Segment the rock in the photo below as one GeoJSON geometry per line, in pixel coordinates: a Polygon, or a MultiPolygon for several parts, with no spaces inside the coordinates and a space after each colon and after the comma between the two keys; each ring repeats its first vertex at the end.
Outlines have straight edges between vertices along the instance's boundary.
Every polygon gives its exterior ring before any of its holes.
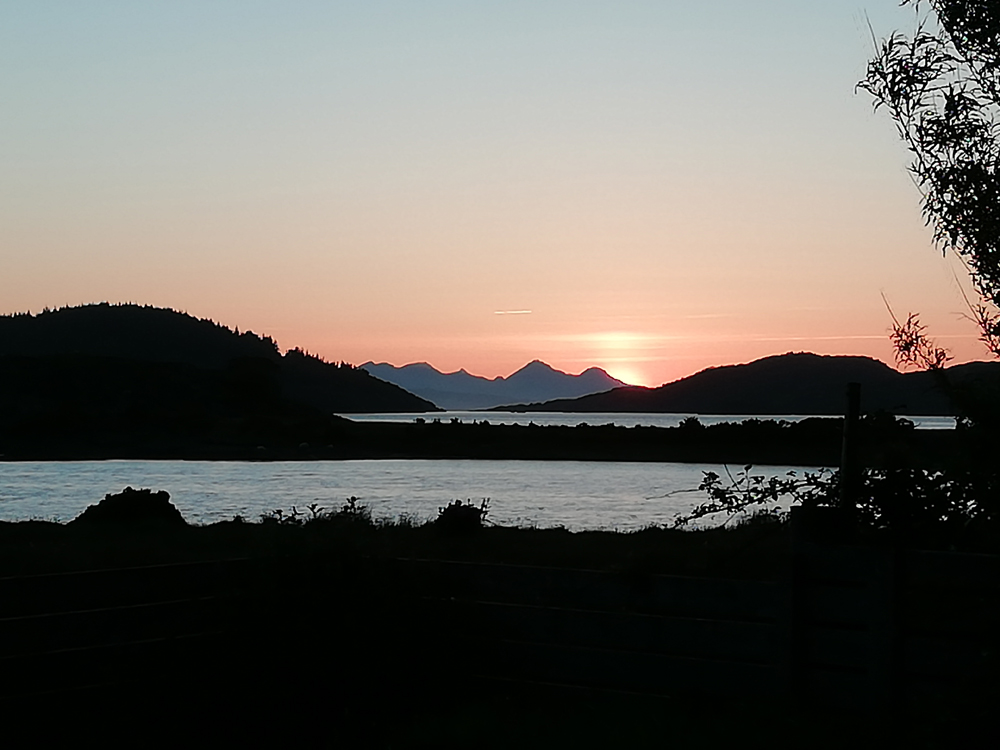
{"type": "Polygon", "coordinates": [[[71,522],[87,524],[151,524],[167,526],[183,526],[187,523],[178,509],[169,501],[170,495],[165,491],[154,492],[150,489],[134,489],[127,486],[120,494],[109,494],[96,505],[91,505],[71,522]]]}

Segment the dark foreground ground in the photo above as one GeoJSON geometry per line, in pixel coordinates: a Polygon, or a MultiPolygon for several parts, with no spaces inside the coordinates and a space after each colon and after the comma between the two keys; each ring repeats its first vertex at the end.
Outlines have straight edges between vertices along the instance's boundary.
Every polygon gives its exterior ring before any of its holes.
{"type": "Polygon", "coordinates": [[[330,518],[300,524],[229,521],[204,526],[182,525],[174,528],[97,526],[41,521],[0,522],[0,577],[225,559],[282,557],[306,559],[312,555],[331,556],[346,561],[401,558],[446,559],[463,561],[691,575],[748,578],[771,578],[780,575],[788,556],[788,537],[785,525],[765,523],[699,531],[654,528],[628,533],[604,531],[572,532],[560,528],[538,529],[484,525],[481,529],[446,532],[431,523],[417,526],[404,523],[373,523],[364,517],[342,512],[330,518]]]}
{"type": "Polygon", "coordinates": [[[977,733],[992,726],[991,700],[873,711],[849,711],[751,691],[723,698],[683,690],[656,696],[476,678],[476,664],[489,658],[475,632],[420,605],[407,581],[395,578],[382,563],[394,559],[424,558],[609,570],[639,576],[650,573],[779,581],[789,573],[790,533],[784,524],[762,523],[698,532],[651,529],[630,534],[498,528],[456,531],[434,526],[375,526],[360,517],[343,515],[303,525],[229,522],[203,527],[152,528],[92,527],[35,522],[0,523],[0,577],[226,559],[266,561],[266,590],[254,595],[223,639],[182,653],[176,660],[128,684],[65,692],[56,681],[50,692],[0,700],[0,720],[32,731],[34,745],[58,737],[100,737],[103,743],[129,742],[148,746],[219,743],[253,746],[402,748],[409,747],[559,748],[564,747],[796,748],[993,746],[977,733]]]}
{"type": "MultiPolygon", "coordinates": [[[[454,683],[441,690],[428,690],[426,683],[413,686],[419,697],[389,695],[333,697],[313,681],[298,680],[250,697],[236,693],[210,694],[203,689],[187,695],[152,691],[74,698],[70,706],[48,698],[42,707],[7,703],[0,711],[6,726],[32,727],[31,746],[99,736],[103,745],[144,747],[213,746],[398,749],[403,748],[542,748],[685,748],[710,750],[735,747],[764,750],[871,748],[991,748],[994,722],[986,710],[977,708],[976,713],[908,712],[883,715],[846,713],[822,708],[795,708],[766,695],[752,694],[737,702],[687,696],[665,697],[589,692],[546,686],[532,687],[454,683]]],[[[298,676],[285,673],[281,678],[294,681],[298,676]]],[[[14,741],[9,747],[28,747],[14,741]]]]}

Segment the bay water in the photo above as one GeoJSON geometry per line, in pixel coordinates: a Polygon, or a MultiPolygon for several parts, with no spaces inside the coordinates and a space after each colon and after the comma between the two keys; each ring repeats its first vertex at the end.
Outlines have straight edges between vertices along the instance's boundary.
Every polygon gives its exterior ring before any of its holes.
{"type": "MultiPolygon", "coordinates": [[[[46,462],[0,462],[0,521],[35,519],[69,521],[107,494],[120,492],[126,486],[166,491],[188,522],[205,524],[241,516],[250,521],[275,510],[308,512],[310,503],[328,510],[340,508],[350,496],[370,508],[375,519],[409,518],[419,522],[436,518],[439,509],[455,500],[489,501],[489,520],[500,525],[568,528],[572,530],[634,530],[653,525],[668,525],[708,497],[697,488],[707,470],[725,476],[726,468],[720,464],[482,460],[405,460],[376,460],[271,462],[156,461],[132,460],[46,462]]],[[[764,476],[781,475],[799,468],[770,466],[752,470],[764,476]]]]}
{"type": "MultiPolygon", "coordinates": [[[[68,521],[110,493],[120,492],[125,486],[167,491],[188,522],[206,524],[241,516],[250,521],[275,511],[308,513],[309,504],[335,511],[351,496],[370,508],[375,518],[393,520],[404,516],[420,522],[435,518],[440,508],[455,500],[489,503],[488,520],[504,525],[568,528],[572,530],[633,530],[652,525],[670,525],[678,515],[688,513],[708,497],[697,489],[707,471],[725,477],[744,468],[714,464],[558,461],[442,460],[389,460],[262,462],[158,461],[129,460],[48,462],[0,462],[0,521],[35,519],[68,521]]],[[[441,412],[437,413],[347,415],[355,421],[412,422],[417,419],[498,424],[660,426],[673,427],[689,416],[695,416],[705,425],[756,419],[802,420],[804,415],[766,416],[606,413],[441,412]]],[[[956,423],[951,417],[909,417],[919,429],[950,429],[956,423]]],[[[774,476],[818,467],[754,467],[753,474],[774,476]]],[[[722,523],[724,517],[706,523],[722,523]]]]}

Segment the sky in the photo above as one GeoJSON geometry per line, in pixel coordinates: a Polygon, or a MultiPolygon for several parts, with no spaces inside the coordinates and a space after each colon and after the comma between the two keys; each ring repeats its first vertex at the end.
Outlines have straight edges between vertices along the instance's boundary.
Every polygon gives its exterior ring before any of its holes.
{"type": "Polygon", "coordinates": [[[887,300],[898,317],[917,311],[929,332],[958,362],[986,358],[961,292],[968,286],[962,266],[933,246],[893,123],[856,87],[874,50],[869,24],[879,38],[914,25],[913,11],[892,0],[703,0],[420,0],[308,0],[10,1],[0,8],[0,314],[104,301],[159,305],[274,337],[283,348],[300,347],[334,361],[416,363],[488,376],[507,375],[536,358],[573,374],[595,365],[628,382],[657,386],[703,369],[791,351],[869,355],[893,363],[887,300]]]}

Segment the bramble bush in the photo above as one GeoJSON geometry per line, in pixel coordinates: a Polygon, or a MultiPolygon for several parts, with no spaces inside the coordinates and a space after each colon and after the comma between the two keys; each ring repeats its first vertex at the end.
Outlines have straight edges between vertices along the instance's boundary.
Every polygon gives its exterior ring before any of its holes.
{"type": "Polygon", "coordinates": [[[851,507],[844,508],[840,496],[840,473],[825,468],[814,472],[788,472],[785,476],[767,477],[752,474],[752,466],[747,465],[735,475],[727,471],[725,480],[715,472],[706,472],[698,489],[708,494],[709,499],[675,520],[675,528],[719,514],[726,514],[727,521],[737,518],[784,522],[789,505],[843,507],[859,531],[887,535],[897,539],[922,540],[949,543],[980,531],[995,530],[999,518],[997,502],[1000,497],[1000,473],[990,467],[963,469],[868,468],[863,471],[856,499],[851,507]]]}
{"type": "Polygon", "coordinates": [[[827,469],[820,469],[814,472],[802,472],[790,471],[784,476],[767,477],[751,474],[752,465],[747,465],[735,475],[725,468],[726,480],[715,472],[706,472],[697,490],[708,494],[709,500],[695,507],[690,513],[678,516],[673,523],[675,528],[686,526],[694,522],[725,513],[727,523],[732,519],[750,514],[760,520],[766,516],[776,521],[783,520],[786,512],[782,507],[789,504],[826,504],[836,496],[838,484],[837,473],[827,469]]]}
{"type": "Polygon", "coordinates": [[[359,502],[358,497],[352,496],[347,499],[340,509],[333,511],[329,511],[315,502],[307,506],[308,516],[300,511],[293,504],[291,511],[287,512],[280,508],[260,514],[260,520],[262,524],[287,525],[302,525],[308,523],[330,522],[353,523],[364,525],[373,525],[373,521],[370,507],[359,502]]]}

